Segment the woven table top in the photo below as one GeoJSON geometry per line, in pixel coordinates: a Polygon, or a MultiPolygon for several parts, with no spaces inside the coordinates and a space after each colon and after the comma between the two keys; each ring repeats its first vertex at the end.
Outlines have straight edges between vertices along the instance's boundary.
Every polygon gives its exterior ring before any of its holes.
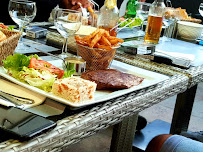
{"type": "Polygon", "coordinates": [[[118,98],[113,99],[98,105],[90,109],[74,115],[63,119],[57,122],[57,127],[53,130],[40,136],[33,139],[27,142],[22,143],[15,140],[11,140],[0,143],[0,151],[10,152],[14,152],[18,151],[23,152],[33,152],[37,151],[42,152],[48,151],[50,152],[59,151],[63,148],[71,144],[73,144],[83,139],[84,138],[94,134],[100,130],[106,129],[108,127],[120,122],[125,118],[143,110],[153,105],[158,103],[163,100],[179,93],[183,92],[187,89],[188,81],[188,77],[183,75],[175,75],[165,81],[153,86],[124,95],[118,98]]]}
{"type": "Polygon", "coordinates": [[[140,67],[146,69],[153,71],[154,71],[168,75],[171,75],[182,74],[188,77],[189,77],[189,79],[188,88],[189,88],[203,81],[203,65],[194,67],[195,66],[192,66],[188,69],[184,69],[170,65],[159,63],[154,62],[149,59],[138,57],[135,55],[128,54],[123,51],[121,51],[117,50],[117,52],[115,56],[115,59],[126,63],[140,67]]]}
{"type": "MultiPolygon", "coordinates": [[[[189,88],[197,84],[203,80],[203,66],[193,67],[187,69],[183,69],[176,67],[164,64],[157,63],[153,62],[148,59],[140,58],[134,55],[130,55],[125,53],[121,51],[117,51],[115,58],[117,60],[149,70],[172,76],[169,79],[154,86],[139,90],[133,92],[111,100],[107,101],[96,106],[90,109],[68,117],[61,120],[57,122],[57,127],[51,131],[41,135],[29,141],[22,143],[13,139],[0,143],[0,151],[11,152],[18,152],[16,151],[25,152],[47,152],[45,151],[54,152],[62,151],[61,150],[69,145],[76,143],[85,138],[94,134],[99,131],[107,128],[122,121],[123,119],[154,105],[162,101],[163,100],[182,92],[186,91],[189,88]]],[[[61,39],[57,37],[53,37],[56,41],[60,40],[60,44],[62,43],[61,39]]]]}

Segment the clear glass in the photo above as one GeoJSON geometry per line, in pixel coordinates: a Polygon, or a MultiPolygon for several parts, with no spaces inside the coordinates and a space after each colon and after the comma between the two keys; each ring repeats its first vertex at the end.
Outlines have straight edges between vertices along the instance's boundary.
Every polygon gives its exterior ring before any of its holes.
{"type": "Polygon", "coordinates": [[[67,9],[63,9],[59,8],[55,10],[54,21],[55,26],[60,34],[64,37],[64,42],[61,54],[60,55],[61,58],[65,58],[67,55],[66,56],[67,50],[67,40],[69,36],[73,35],[78,31],[81,26],[82,22],[82,13],[78,11],[67,9]]]}
{"type": "Polygon", "coordinates": [[[164,0],[155,0],[152,4],[150,8],[148,18],[147,25],[146,27],[144,40],[146,43],[157,44],[159,41],[160,36],[162,28],[162,22],[165,11],[165,5],[163,1],[164,0]]]}
{"type": "Polygon", "coordinates": [[[171,38],[173,33],[173,29],[175,25],[175,23],[177,20],[179,16],[179,10],[169,7],[167,9],[166,7],[166,12],[164,16],[163,23],[164,27],[165,25],[164,31],[163,38],[162,36],[162,41],[166,41],[165,42],[173,40],[171,38]]]}
{"type": "Polygon", "coordinates": [[[119,11],[116,4],[116,0],[106,0],[104,5],[101,7],[100,12],[98,16],[97,25],[98,28],[101,28],[109,31],[111,36],[116,36],[117,32],[116,34],[116,30],[115,28],[113,29],[117,24],[119,19],[119,11]],[[111,30],[112,29],[114,30],[111,30]]]}
{"type": "MultiPolygon", "coordinates": [[[[8,8],[9,14],[12,19],[19,27],[19,31],[22,32],[23,32],[23,27],[27,25],[35,18],[37,9],[36,7],[36,3],[31,1],[21,0],[10,0],[9,3],[8,8]]],[[[22,40],[22,35],[19,41],[19,42],[19,43],[16,49],[16,53],[17,52],[24,48],[22,40]]]]}
{"type": "Polygon", "coordinates": [[[201,3],[199,7],[199,12],[201,15],[202,17],[203,15],[203,3],[201,3]]]}
{"type": "Polygon", "coordinates": [[[135,33],[138,34],[140,36],[144,35],[145,32],[143,30],[143,26],[145,21],[147,20],[150,6],[151,6],[151,4],[143,2],[138,2],[136,8],[136,13],[137,13],[136,17],[140,18],[142,20],[140,29],[135,33]]]}

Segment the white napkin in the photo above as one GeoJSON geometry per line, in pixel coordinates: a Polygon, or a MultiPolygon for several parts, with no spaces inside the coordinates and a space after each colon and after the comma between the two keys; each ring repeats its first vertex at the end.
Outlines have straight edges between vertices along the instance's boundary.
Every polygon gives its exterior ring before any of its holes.
{"type": "Polygon", "coordinates": [[[158,55],[166,57],[172,60],[172,63],[178,65],[186,67],[189,67],[194,60],[195,58],[196,57],[192,54],[187,54],[175,52],[168,52],[162,51],[158,49],[156,49],[155,54],[156,55],[158,55]]]}
{"type": "MultiPolygon", "coordinates": [[[[20,106],[20,108],[25,109],[29,108],[42,104],[46,98],[45,96],[39,94],[32,91],[21,86],[5,80],[1,79],[0,80],[0,90],[2,90],[3,91],[14,95],[23,97],[33,99],[34,101],[34,103],[32,104],[22,104],[22,106],[20,106]]],[[[15,106],[13,107],[17,106],[13,103],[5,100],[1,98],[0,99],[0,104],[4,105],[5,106],[15,106]]]]}

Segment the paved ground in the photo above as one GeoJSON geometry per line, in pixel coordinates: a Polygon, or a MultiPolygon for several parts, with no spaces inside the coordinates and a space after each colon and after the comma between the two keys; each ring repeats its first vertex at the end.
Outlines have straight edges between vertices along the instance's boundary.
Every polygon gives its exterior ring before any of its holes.
{"type": "MultiPolygon", "coordinates": [[[[83,140],[82,141],[67,148],[62,151],[64,152],[109,152],[110,142],[111,141],[112,127],[108,129],[103,131],[83,140]]],[[[161,102],[161,103],[155,105],[141,112],[140,115],[144,116],[147,119],[148,123],[153,121],[154,120],[159,119],[170,123],[172,119],[173,112],[175,104],[176,96],[174,96],[170,98],[161,102]]],[[[196,95],[191,118],[189,126],[189,130],[192,131],[199,131],[203,130],[203,83],[200,83],[198,87],[196,95]]]]}

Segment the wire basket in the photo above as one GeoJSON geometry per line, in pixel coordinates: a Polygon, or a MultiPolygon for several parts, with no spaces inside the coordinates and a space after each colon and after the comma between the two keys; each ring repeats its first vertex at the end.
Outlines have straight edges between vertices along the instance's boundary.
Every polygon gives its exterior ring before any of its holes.
{"type": "Polygon", "coordinates": [[[82,57],[86,62],[86,70],[103,70],[109,68],[113,59],[117,48],[113,48],[110,50],[103,49],[91,48],[87,46],[82,46],[84,45],[77,44],[78,48],[77,53],[77,55],[82,57]]]}
{"type": "Polygon", "coordinates": [[[3,63],[2,60],[5,60],[7,56],[12,55],[13,55],[16,47],[17,47],[19,38],[20,38],[21,34],[20,32],[13,31],[9,30],[1,29],[0,30],[1,31],[7,36],[7,39],[1,42],[0,43],[0,65],[4,64],[3,63]]]}

